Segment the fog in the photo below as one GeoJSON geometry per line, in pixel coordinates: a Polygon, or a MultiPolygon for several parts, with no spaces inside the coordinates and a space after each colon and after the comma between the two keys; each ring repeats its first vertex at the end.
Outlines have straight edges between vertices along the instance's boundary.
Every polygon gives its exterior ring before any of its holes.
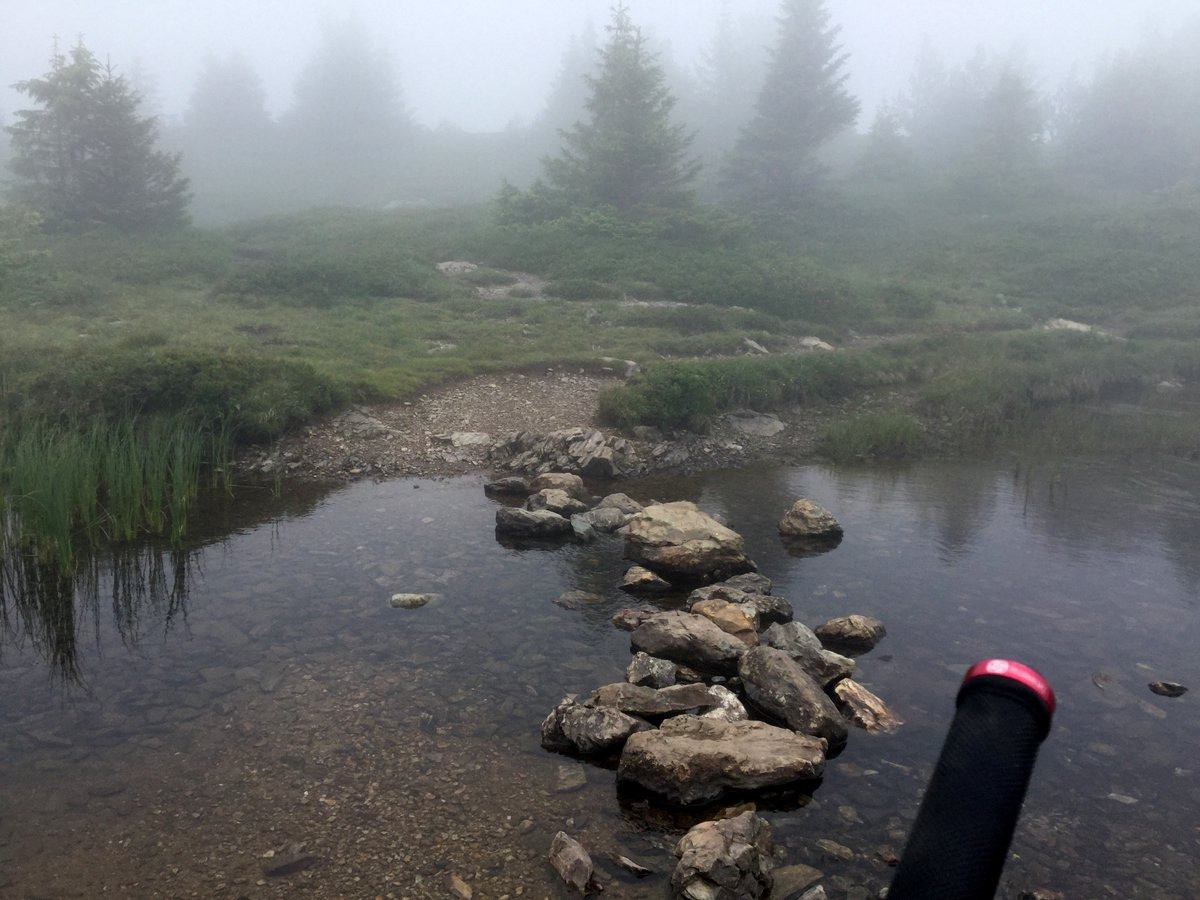
{"type": "MultiPolygon", "coordinates": [[[[292,103],[294,82],[318,40],[322,19],[354,13],[392,58],[408,106],[418,123],[431,128],[445,122],[469,131],[494,131],[515,122],[529,122],[539,114],[569,39],[589,26],[602,27],[610,11],[608,0],[404,0],[364,0],[351,4],[289,0],[204,0],[156,0],[5,0],[0,49],[0,109],[9,114],[23,102],[10,85],[45,71],[55,35],[68,44],[80,35],[94,52],[153,84],[163,115],[182,114],[206,55],[241,51],[262,78],[269,111],[279,116],[292,103]]],[[[986,0],[980,3],[963,0],[834,0],[828,5],[850,56],[850,90],[864,102],[863,126],[876,106],[894,96],[906,82],[918,49],[926,36],[948,57],[964,57],[980,45],[1003,51],[1022,47],[1042,81],[1053,84],[1113,49],[1130,46],[1151,29],[1171,29],[1200,11],[1198,0],[986,0]]],[[[637,22],[668,46],[675,65],[690,69],[713,34],[723,8],[761,30],[765,45],[777,4],[771,0],[634,0],[628,4],[637,22]]]]}
{"type": "MultiPolygon", "coordinates": [[[[55,45],[66,51],[80,40],[142,95],[142,113],[158,116],[160,146],[181,156],[195,222],[216,223],[333,204],[386,208],[476,203],[493,198],[504,182],[527,188],[543,173],[540,160],[560,152],[561,132],[586,117],[587,84],[613,11],[608,0],[427,3],[366,0],[353,4],[164,0],[151,8],[134,0],[56,0],[10,3],[0,55],[0,113],[8,125],[30,103],[13,85],[46,72],[55,45]]],[[[914,174],[951,170],[979,186],[972,165],[1008,180],[1043,163],[1071,159],[1061,170],[1141,189],[1173,184],[1189,170],[1191,119],[1200,1],[1143,0],[979,3],[836,0],[825,5],[846,60],[837,67],[849,112],[828,133],[796,135],[814,167],[842,176],[867,173],[912,181],[914,174]]],[[[778,0],[632,0],[627,9],[656,52],[673,98],[672,120],[694,137],[687,151],[699,164],[694,191],[704,201],[720,200],[722,171],[755,108],[777,37],[778,0]]]]}

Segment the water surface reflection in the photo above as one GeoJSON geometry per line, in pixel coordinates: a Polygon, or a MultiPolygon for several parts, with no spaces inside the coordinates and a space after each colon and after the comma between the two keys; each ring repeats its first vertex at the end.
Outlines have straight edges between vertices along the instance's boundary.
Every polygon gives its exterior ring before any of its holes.
{"type": "MultiPolygon", "coordinates": [[[[625,567],[617,541],[536,549],[504,548],[493,538],[493,508],[477,478],[361,484],[334,491],[246,499],[216,509],[192,546],[173,553],[144,546],[96,563],[81,582],[28,588],[35,573],[5,574],[0,666],[0,896],[183,895],[443,895],[450,871],[470,882],[480,897],[557,890],[543,860],[552,834],[563,826],[583,839],[610,880],[609,896],[660,896],[682,820],[615,791],[613,773],[543,752],[536,726],[561,696],[621,678],[629,642],[608,620],[628,599],[615,588],[625,567]],[[283,852],[300,843],[314,864],[285,878],[264,877],[265,854],[283,852]],[[386,599],[395,591],[436,591],[442,600],[416,611],[390,609],[386,599]],[[607,861],[614,852],[634,856],[661,874],[636,883],[607,861]],[[570,612],[550,602],[568,588],[599,592],[606,602],[570,612]],[[49,675],[84,673],[82,687],[49,675]],[[60,599],[30,607],[33,595],[60,599]]],[[[1017,655],[1044,670],[1060,691],[1061,713],[1036,776],[1002,895],[1041,885],[1077,896],[1189,897],[1200,894],[1194,809],[1200,804],[1191,695],[1172,701],[1150,695],[1145,683],[1161,678],[1196,684],[1199,470],[1194,464],[1124,466],[1079,462],[1036,467],[989,463],[931,463],[898,470],[774,468],[618,485],[640,500],[692,498],[745,534],[749,551],[809,625],[848,611],[877,615],[889,625],[887,641],[860,662],[860,677],[909,723],[892,737],[855,734],[814,795],[765,807],[789,860],[822,868],[831,897],[858,896],[887,884],[886,847],[900,848],[951,713],[954,689],[967,662],[994,653],[1017,655]],[[778,541],[774,522],[795,496],[808,496],[835,510],[847,531],[840,548],[817,557],[793,558],[778,541]],[[817,846],[821,838],[851,849],[848,861],[817,846]]]]}

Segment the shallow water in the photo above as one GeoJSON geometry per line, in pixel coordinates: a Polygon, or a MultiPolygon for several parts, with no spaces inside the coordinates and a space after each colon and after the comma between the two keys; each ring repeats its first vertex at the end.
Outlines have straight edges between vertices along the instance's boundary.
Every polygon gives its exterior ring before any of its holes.
{"type": "MultiPolygon", "coordinates": [[[[582,840],[609,881],[606,896],[660,897],[685,819],[616,792],[612,772],[546,753],[538,745],[538,723],[563,695],[622,679],[629,639],[608,621],[630,599],[615,589],[624,568],[619,541],[523,550],[503,547],[493,537],[494,509],[476,477],[289,491],[280,499],[246,493],[199,525],[191,553],[162,556],[149,547],[98,568],[93,586],[53,619],[7,599],[0,638],[0,896],[447,896],[450,873],[471,884],[476,897],[557,896],[561,891],[544,860],[553,833],[564,828],[582,840]],[[390,609],[387,597],[398,591],[438,591],[442,599],[417,611],[390,609]],[[605,603],[569,612],[550,601],[572,587],[601,593],[605,603]],[[608,862],[613,851],[633,857],[660,873],[639,883],[608,862]],[[308,867],[278,878],[263,875],[296,843],[308,867]]],[[[1060,711],[1036,772],[1000,895],[1043,886],[1076,897],[1190,897],[1200,895],[1196,693],[1172,701],[1149,693],[1146,683],[1164,678],[1197,687],[1200,467],[1193,463],[1128,465],[1082,462],[1041,466],[932,462],[898,470],[808,467],[760,469],[615,485],[640,499],[693,499],[746,535],[748,550],[807,624],[855,611],[884,619],[889,637],[859,663],[859,677],[907,722],[894,737],[856,732],[811,797],[778,797],[764,809],[786,861],[820,867],[831,897],[871,897],[891,876],[880,856],[900,849],[953,709],[953,694],[967,664],[986,655],[1012,655],[1041,668],[1059,692],[1060,711]],[[794,496],[809,496],[834,510],[848,532],[840,548],[819,557],[792,558],[780,547],[773,524],[794,496]],[[850,849],[848,861],[816,846],[822,838],[850,849]]]]}

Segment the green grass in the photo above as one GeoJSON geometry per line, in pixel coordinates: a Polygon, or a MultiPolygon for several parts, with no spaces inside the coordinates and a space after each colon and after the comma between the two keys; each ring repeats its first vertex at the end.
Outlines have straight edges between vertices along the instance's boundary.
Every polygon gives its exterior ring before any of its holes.
{"type": "Polygon", "coordinates": [[[821,443],[822,454],[838,461],[847,461],[871,458],[880,459],[902,459],[919,455],[924,448],[925,440],[921,422],[911,415],[894,411],[861,414],[831,425],[821,443]]]}
{"type": "Polygon", "coordinates": [[[164,535],[178,541],[186,530],[188,512],[202,484],[227,481],[233,450],[231,434],[188,414],[61,424],[38,419],[22,420],[6,428],[0,446],[0,555],[31,548],[43,559],[56,559],[69,568],[78,545],[130,541],[144,534],[164,535]]]}

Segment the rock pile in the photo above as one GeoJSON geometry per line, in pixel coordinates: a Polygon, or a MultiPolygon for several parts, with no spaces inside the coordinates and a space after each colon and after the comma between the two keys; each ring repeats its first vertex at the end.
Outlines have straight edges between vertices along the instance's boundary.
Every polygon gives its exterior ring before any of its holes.
{"type": "MultiPolygon", "coordinates": [[[[496,512],[498,532],[542,535],[552,526],[565,535],[614,531],[623,538],[626,557],[635,563],[618,587],[637,596],[666,597],[676,609],[621,609],[612,620],[630,633],[632,657],[623,681],[601,686],[585,697],[568,695],[548,714],[540,729],[544,748],[617,766],[617,782],[678,806],[704,805],[726,796],[801,786],[822,777],[826,758],[847,744],[850,724],[871,732],[888,732],[903,724],[880,699],[851,678],[857,665],[851,656],[868,651],[886,634],[882,622],[863,615],[842,616],[812,629],[794,619],[793,605],[772,593],[772,580],[756,572],[739,534],[686,501],[640,506],[622,493],[591,499],[576,474],[546,473],[522,486],[510,477],[487,487],[491,496],[526,496],[525,509],[503,507],[496,512]]],[[[768,896],[771,888],[769,827],[749,812],[732,820],[702,823],[679,842],[672,886],[679,897],[731,898],[768,896]]],[[[819,527],[812,529],[824,537],[835,530],[833,516],[806,501],[792,506],[819,527]]],[[[559,605],[581,607],[584,601],[564,594],[559,605]]]]}
{"type": "Polygon", "coordinates": [[[511,470],[537,474],[551,472],[567,472],[598,478],[612,478],[637,472],[641,468],[635,451],[631,443],[618,435],[606,435],[599,430],[576,427],[542,434],[523,432],[511,434],[493,444],[488,453],[490,460],[511,470]]]}
{"type": "Polygon", "coordinates": [[[501,537],[520,540],[575,539],[585,541],[593,540],[598,533],[610,533],[625,526],[641,506],[624,494],[613,494],[597,500],[589,495],[580,477],[573,473],[543,473],[531,481],[516,477],[507,477],[485,484],[485,493],[496,498],[525,499],[522,507],[501,506],[496,512],[496,531],[501,537]]]}

